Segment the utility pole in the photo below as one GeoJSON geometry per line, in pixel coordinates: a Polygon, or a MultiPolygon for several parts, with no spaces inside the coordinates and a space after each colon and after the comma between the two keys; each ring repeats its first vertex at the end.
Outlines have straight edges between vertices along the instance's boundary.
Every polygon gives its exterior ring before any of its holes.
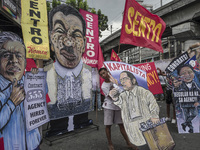
{"type": "Polygon", "coordinates": [[[112,33],[112,25],[110,25],[111,35],[112,33]]]}
{"type": "Polygon", "coordinates": [[[161,5],[162,7],[162,0],[160,0],[161,5]]]}

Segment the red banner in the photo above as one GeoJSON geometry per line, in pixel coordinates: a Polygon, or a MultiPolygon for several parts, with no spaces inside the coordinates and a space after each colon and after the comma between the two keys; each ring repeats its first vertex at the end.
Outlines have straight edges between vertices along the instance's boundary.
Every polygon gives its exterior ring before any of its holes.
{"type": "MultiPolygon", "coordinates": [[[[99,69],[104,67],[105,69],[104,63],[104,59],[103,54],[99,43],[98,52],[99,50],[98,63],[98,71],[99,69]]],[[[102,79],[100,75],[100,88],[103,83],[104,81],[103,77],[102,79]]],[[[104,95],[103,91],[102,90],[101,88],[100,90],[101,94],[104,95]]]]}
{"type": "Polygon", "coordinates": [[[121,62],[121,60],[115,51],[112,49],[111,56],[111,58],[109,58],[113,61],[116,61],[121,62]]]}
{"type": "Polygon", "coordinates": [[[136,64],[132,65],[139,68],[142,70],[147,72],[147,84],[150,91],[155,95],[155,94],[159,94],[163,93],[163,92],[160,82],[157,72],[154,62],[149,62],[151,63],[136,64]]]}
{"type": "Polygon", "coordinates": [[[99,39],[98,22],[98,15],[94,14],[84,10],[80,9],[80,12],[84,19],[85,19],[86,23],[86,36],[87,40],[85,50],[85,52],[82,57],[84,63],[92,67],[98,67],[98,49],[99,39]]]}
{"type": "Polygon", "coordinates": [[[166,25],[164,21],[159,17],[158,16],[151,13],[134,0],[126,0],[122,27],[121,32],[120,43],[126,44],[130,44],[132,45],[146,47],[163,53],[163,51],[161,43],[161,37],[163,32],[164,32],[166,25]]]}
{"type": "Polygon", "coordinates": [[[26,60],[26,71],[31,71],[32,68],[37,68],[36,64],[35,63],[34,59],[29,58],[27,59],[26,60]]]}

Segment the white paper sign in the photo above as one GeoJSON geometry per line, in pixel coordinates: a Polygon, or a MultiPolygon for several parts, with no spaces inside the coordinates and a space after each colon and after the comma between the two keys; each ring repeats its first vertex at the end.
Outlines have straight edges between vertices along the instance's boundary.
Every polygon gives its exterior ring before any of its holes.
{"type": "Polygon", "coordinates": [[[49,117],[47,108],[46,99],[46,72],[40,72],[37,74],[33,74],[30,72],[26,72],[25,77],[24,87],[26,95],[26,98],[24,103],[26,119],[26,124],[28,131],[32,130],[44,124],[49,121],[49,117]]]}

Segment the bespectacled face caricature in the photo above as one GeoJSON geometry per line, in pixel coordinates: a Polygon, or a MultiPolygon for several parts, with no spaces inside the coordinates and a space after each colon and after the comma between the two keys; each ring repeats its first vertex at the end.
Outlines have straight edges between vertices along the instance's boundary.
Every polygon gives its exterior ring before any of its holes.
{"type": "Polygon", "coordinates": [[[67,68],[75,68],[79,63],[81,59],[82,55],[82,54],[85,50],[85,38],[83,35],[83,27],[82,23],[80,19],[74,15],[70,14],[66,16],[61,12],[56,12],[53,17],[52,22],[53,27],[51,32],[50,39],[51,37],[51,42],[53,45],[53,51],[55,51],[56,58],[61,65],[67,68]]]}
{"type": "Polygon", "coordinates": [[[19,80],[22,78],[25,68],[26,64],[25,53],[25,49],[23,45],[18,41],[14,41],[10,40],[6,42],[5,42],[2,47],[0,51],[1,52],[0,61],[0,74],[6,78],[7,79],[11,81],[15,80],[13,79],[19,80]]]}
{"type": "Polygon", "coordinates": [[[132,90],[136,82],[136,79],[133,79],[132,82],[130,77],[128,77],[127,73],[121,73],[120,76],[120,80],[122,87],[123,85],[124,90],[128,90],[126,91],[132,90]]]}

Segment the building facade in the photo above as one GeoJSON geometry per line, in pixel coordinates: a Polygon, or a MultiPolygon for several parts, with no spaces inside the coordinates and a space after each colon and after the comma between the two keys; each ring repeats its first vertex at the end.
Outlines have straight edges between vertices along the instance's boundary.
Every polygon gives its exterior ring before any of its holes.
{"type": "Polygon", "coordinates": [[[0,32],[3,31],[11,31],[21,36],[22,38],[21,24],[20,26],[21,16],[21,0],[1,0],[0,3],[0,32]]]}

